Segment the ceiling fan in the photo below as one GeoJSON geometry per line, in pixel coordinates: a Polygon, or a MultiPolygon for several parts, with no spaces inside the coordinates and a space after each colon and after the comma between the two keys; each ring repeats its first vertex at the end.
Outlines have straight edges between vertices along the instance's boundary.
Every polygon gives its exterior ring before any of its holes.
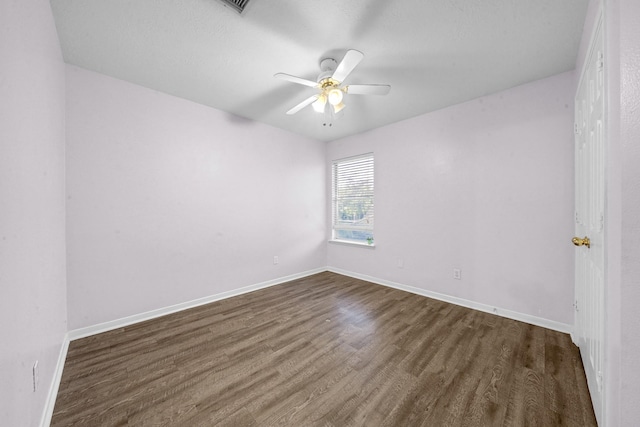
{"type": "Polygon", "coordinates": [[[332,58],[325,58],[320,61],[321,72],[316,81],[309,80],[283,73],[276,73],[274,77],[318,89],[318,93],[306,99],[289,110],[286,114],[291,115],[296,113],[305,107],[311,104],[316,112],[330,114],[338,114],[345,106],[344,101],[344,94],[365,95],[386,95],[390,90],[390,85],[370,84],[342,85],[345,80],[349,75],[362,60],[365,55],[361,52],[353,49],[347,51],[340,63],[332,58]]]}

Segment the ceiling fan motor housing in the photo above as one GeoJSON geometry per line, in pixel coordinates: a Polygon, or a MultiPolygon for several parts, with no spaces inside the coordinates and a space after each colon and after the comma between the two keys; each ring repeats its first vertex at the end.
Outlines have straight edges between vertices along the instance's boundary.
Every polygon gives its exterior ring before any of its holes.
{"type": "Polygon", "coordinates": [[[338,65],[337,61],[332,58],[325,58],[320,61],[320,68],[321,72],[317,80],[318,82],[332,76],[334,72],[338,65]]]}

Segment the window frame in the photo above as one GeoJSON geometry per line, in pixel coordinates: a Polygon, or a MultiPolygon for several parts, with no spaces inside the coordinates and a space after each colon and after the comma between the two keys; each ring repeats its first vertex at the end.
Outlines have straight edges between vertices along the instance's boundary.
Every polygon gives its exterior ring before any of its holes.
{"type": "Polygon", "coordinates": [[[374,220],[375,204],[375,158],[373,152],[332,160],[331,165],[331,238],[329,242],[374,247],[374,234],[375,224],[374,220]],[[340,221],[340,208],[344,209],[345,204],[357,205],[358,218],[353,219],[350,225],[347,220],[340,221]],[[361,194],[348,196],[344,193],[350,191],[345,175],[352,177],[362,185],[354,187],[357,191],[362,188],[361,194]],[[345,237],[345,234],[360,235],[365,238],[345,237]],[[362,204],[366,205],[366,210],[362,213],[362,204]]]}

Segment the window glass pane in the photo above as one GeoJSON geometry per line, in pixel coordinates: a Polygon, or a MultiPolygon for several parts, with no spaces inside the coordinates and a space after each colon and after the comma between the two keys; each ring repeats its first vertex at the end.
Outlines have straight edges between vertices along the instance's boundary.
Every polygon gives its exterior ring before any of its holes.
{"type": "Polygon", "coordinates": [[[368,238],[373,239],[373,231],[356,231],[350,230],[336,229],[334,239],[341,240],[351,240],[361,242],[366,242],[368,238]]]}

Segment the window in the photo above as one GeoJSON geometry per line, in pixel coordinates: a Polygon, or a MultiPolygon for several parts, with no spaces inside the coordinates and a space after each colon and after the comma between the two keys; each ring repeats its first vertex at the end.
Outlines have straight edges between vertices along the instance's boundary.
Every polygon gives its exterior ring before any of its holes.
{"type": "Polygon", "coordinates": [[[332,239],[337,240],[373,244],[374,219],[374,161],[373,152],[365,155],[332,161],[332,239]]]}

